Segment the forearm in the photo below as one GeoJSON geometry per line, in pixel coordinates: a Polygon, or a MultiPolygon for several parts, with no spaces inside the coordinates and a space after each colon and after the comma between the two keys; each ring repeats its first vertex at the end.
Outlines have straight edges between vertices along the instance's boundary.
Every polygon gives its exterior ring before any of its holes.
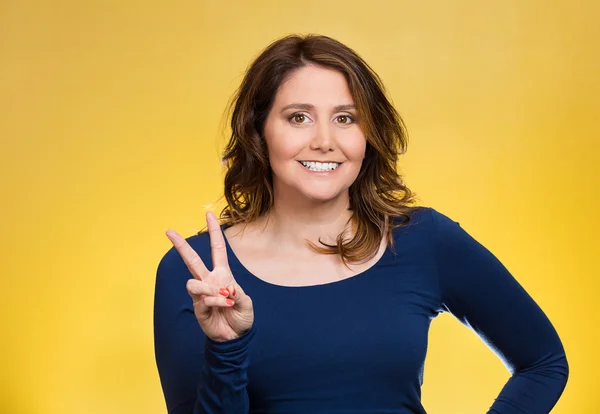
{"type": "Polygon", "coordinates": [[[554,353],[530,368],[524,369],[513,375],[506,384],[490,409],[487,414],[548,414],[561,395],[567,382],[569,367],[563,350],[554,353]]]}
{"type": "Polygon", "coordinates": [[[254,328],[243,335],[230,341],[218,342],[207,339],[205,347],[205,358],[198,389],[198,395],[193,414],[241,414],[249,412],[249,400],[246,388],[248,383],[247,369],[249,363],[248,354],[249,346],[254,335],[254,328]]]}

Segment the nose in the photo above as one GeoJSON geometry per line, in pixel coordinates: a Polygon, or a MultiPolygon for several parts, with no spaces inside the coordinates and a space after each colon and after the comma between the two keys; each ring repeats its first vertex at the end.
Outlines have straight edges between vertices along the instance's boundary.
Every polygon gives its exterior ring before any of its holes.
{"type": "Polygon", "coordinates": [[[335,139],[333,130],[331,126],[328,122],[323,123],[317,123],[315,130],[315,132],[310,144],[310,149],[324,152],[333,151],[335,147],[335,139]]]}

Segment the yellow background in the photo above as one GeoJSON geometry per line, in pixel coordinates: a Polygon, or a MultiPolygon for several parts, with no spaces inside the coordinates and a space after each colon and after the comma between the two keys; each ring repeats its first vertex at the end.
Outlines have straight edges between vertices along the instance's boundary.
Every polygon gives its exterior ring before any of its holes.
{"type": "MultiPolygon", "coordinates": [[[[306,1],[302,2],[258,1],[48,1],[4,0],[0,2],[0,56],[1,280],[0,412],[13,414],[62,413],[165,413],[154,358],[151,332],[155,268],[170,244],[163,231],[171,227],[188,237],[204,226],[204,210],[221,192],[219,150],[223,145],[220,129],[221,114],[250,60],[273,39],[292,32],[315,32],[333,36],[357,50],[378,71],[408,126],[411,142],[401,165],[409,186],[419,194],[421,202],[450,216],[499,257],[548,314],[564,341],[571,368],[569,385],[553,413],[598,413],[600,376],[598,295],[600,268],[594,257],[599,251],[599,185],[600,3],[594,0],[524,1],[306,1]]],[[[446,314],[433,322],[423,390],[424,404],[429,413],[484,414],[509,376],[499,359],[470,331],[446,314]]]]}

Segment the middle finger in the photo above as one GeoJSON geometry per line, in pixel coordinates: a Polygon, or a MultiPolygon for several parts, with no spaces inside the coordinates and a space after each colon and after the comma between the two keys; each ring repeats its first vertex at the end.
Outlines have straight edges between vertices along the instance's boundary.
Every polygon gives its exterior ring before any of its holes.
{"type": "Polygon", "coordinates": [[[183,237],[173,230],[168,229],[166,233],[167,237],[170,239],[177,251],[178,251],[184,262],[192,274],[196,279],[201,280],[209,273],[205,265],[197,253],[192,248],[183,237]]]}

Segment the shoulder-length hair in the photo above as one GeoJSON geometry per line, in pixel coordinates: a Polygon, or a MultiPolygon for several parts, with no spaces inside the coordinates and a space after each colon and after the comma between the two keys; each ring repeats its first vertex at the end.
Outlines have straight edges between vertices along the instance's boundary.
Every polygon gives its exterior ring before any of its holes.
{"type": "Polygon", "coordinates": [[[265,122],[279,87],[295,70],[310,64],[336,70],[345,76],[359,116],[359,124],[367,140],[366,155],[359,173],[349,190],[351,217],[348,223],[354,231],[350,238],[343,232],[338,235],[335,246],[319,241],[320,246],[308,241],[311,249],[324,254],[340,254],[344,264],[366,262],[377,254],[382,238],[386,236],[388,245],[393,247],[392,230],[409,222],[415,195],[405,186],[397,169],[398,157],[406,151],[407,135],[403,121],[386,96],[381,79],[359,55],[347,46],[327,36],[315,35],[290,35],[273,42],[250,65],[240,86],[229,105],[231,136],[222,156],[226,171],[224,182],[224,196],[227,204],[220,214],[221,224],[250,223],[268,212],[274,201],[272,174],[263,133],[265,122]]]}

